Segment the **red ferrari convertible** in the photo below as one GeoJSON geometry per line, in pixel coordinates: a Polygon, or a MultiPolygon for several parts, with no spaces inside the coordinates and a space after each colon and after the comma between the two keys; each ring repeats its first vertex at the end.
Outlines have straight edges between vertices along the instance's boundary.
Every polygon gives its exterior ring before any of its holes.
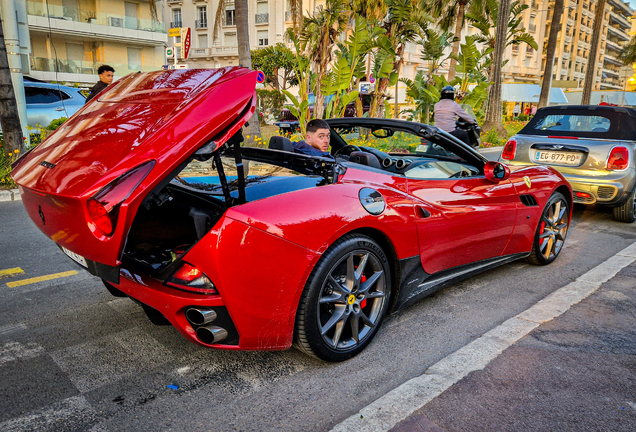
{"type": "Polygon", "coordinates": [[[524,258],[535,264],[550,264],[563,248],[571,216],[572,194],[569,184],[557,171],[545,166],[513,167],[488,161],[473,149],[432,126],[399,120],[352,118],[330,120],[332,152],[328,158],[294,153],[290,140],[273,136],[267,148],[241,146],[241,129],[255,109],[255,72],[234,66],[216,70],[180,70],[133,74],[116,82],[80,110],[44,142],[15,162],[13,174],[29,216],[72,260],[102,280],[111,293],[138,301],[154,323],[170,323],[191,342],[214,348],[248,350],[282,350],[294,344],[304,352],[327,361],[343,361],[357,354],[371,342],[384,317],[447,285],[503,263],[524,258]]]}

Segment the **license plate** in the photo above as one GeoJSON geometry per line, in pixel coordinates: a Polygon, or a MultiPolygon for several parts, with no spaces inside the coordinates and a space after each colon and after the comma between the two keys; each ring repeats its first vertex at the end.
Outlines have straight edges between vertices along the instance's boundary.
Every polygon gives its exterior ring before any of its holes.
{"type": "Polygon", "coordinates": [[[289,128],[291,126],[290,123],[280,123],[279,126],[281,128],[289,128]]]}
{"type": "Polygon", "coordinates": [[[63,247],[61,247],[64,253],[73,260],[77,263],[86,268],[87,268],[87,263],[85,258],[80,255],[73,252],[63,247]]]}
{"type": "Polygon", "coordinates": [[[534,161],[540,163],[550,164],[573,165],[579,165],[581,161],[582,154],[578,153],[563,152],[549,151],[537,151],[535,154],[534,161]]]}

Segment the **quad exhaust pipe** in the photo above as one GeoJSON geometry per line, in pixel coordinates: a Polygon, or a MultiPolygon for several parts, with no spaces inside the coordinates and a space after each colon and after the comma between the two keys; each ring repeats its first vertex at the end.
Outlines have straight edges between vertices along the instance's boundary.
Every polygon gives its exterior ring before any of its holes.
{"type": "Polygon", "coordinates": [[[215,311],[210,309],[210,310],[194,308],[189,308],[186,312],[186,317],[191,324],[198,325],[203,325],[208,324],[216,319],[217,315],[215,311]]]}
{"type": "Polygon", "coordinates": [[[209,344],[217,343],[227,338],[228,334],[227,330],[211,323],[217,318],[217,313],[211,309],[189,308],[186,312],[186,317],[189,322],[195,326],[198,326],[196,332],[198,339],[204,343],[209,344]]]}
{"type": "Polygon", "coordinates": [[[223,328],[216,326],[212,325],[200,326],[196,331],[197,337],[203,342],[207,344],[212,344],[217,343],[223,340],[228,337],[228,332],[223,328]]]}

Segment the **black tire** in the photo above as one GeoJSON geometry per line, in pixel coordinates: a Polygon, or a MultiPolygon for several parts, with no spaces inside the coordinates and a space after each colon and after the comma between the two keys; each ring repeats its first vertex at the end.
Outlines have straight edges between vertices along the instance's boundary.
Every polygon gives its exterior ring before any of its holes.
{"type": "Polygon", "coordinates": [[[616,207],[613,210],[614,215],[614,219],[621,222],[632,223],[636,221],[636,190],[632,191],[628,199],[622,206],[616,207]]]}
{"type": "Polygon", "coordinates": [[[358,354],[368,345],[376,334],[388,308],[391,292],[391,276],[388,258],[380,246],[372,239],[363,235],[346,235],[334,243],[323,255],[309,277],[299,303],[295,325],[294,346],[307,354],[329,362],[337,362],[346,360],[358,354]]]}
{"type": "Polygon", "coordinates": [[[529,262],[536,265],[545,265],[549,264],[555,260],[559,254],[565,241],[570,221],[570,211],[568,203],[563,194],[555,192],[548,201],[541,216],[534,236],[532,252],[526,259],[529,262]]]}

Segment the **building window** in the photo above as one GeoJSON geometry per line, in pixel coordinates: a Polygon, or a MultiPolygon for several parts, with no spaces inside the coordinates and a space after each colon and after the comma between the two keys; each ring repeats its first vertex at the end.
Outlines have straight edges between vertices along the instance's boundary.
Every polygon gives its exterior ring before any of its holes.
{"type": "Polygon", "coordinates": [[[229,33],[225,33],[224,36],[225,42],[225,46],[236,46],[238,45],[236,32],[233,32],[229,33]]]}
{"type": "Polygon", "coordinates": [[[261,30],[257,31],[257,42],[258,46],[267,46],[268,44],[268,31],[266,30],[261,30]]]}
{"type": "Polygon", "coordinates": [[[207,34],[203,35],[199,35],[198,38],[198,47],[201,48],[208,48],[208,39],[207,34]]]}
{"type": "MultiPolygon", "coordinates": [[[[175,55],[177,59],[180,59],[181,57],[181,47],[177,46],[176,48],[175,46],[175,55]]],[[[175,44],[180,44],[181,42],[181,37],[179,36],[177,37],[175,37],[175,44]]]]}
{"type": "Polygon", "coordinates": [[[133,3],[125,2],[125,27],[129,29],[139,29],[139,4],[133,3]]]}
{"type": "Polygon", "coordinates": [[[142,48],[135,48],[127,47],[128,57],[128,69],[131,70],[142,71],[142,48]]]}
{"type": "Polygon", "coordinates": [[[173,19],[171,23],[171,28],[178,28],[182,27],[182,18],[181,9],[175,9],[171,12],[173,12],[173,19]]]}
{"type": "Polygon", "coordinates": [[[207,9],[206,5],[201,7],[197,7],[197,13],[196,28],[207,28],[207,9]]]}
{"type": "Polygon", "coordinates": [[[234,26],[236,25],[235,16],[235,7],[233,4],[228,6],[227,7],[225,11],[225,25],[228,26],[234,26]]]}

